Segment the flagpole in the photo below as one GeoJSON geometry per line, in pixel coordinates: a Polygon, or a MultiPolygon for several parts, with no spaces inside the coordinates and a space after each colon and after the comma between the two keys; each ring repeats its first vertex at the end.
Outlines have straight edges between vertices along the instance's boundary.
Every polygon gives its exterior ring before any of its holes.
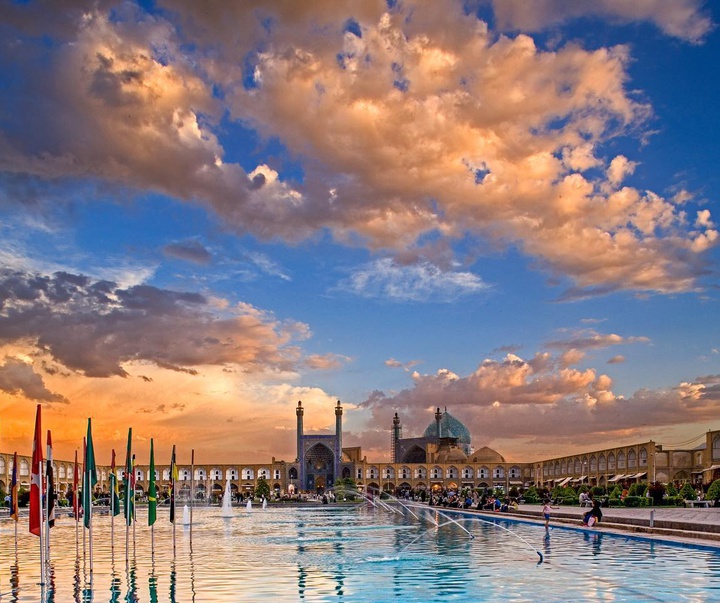
{"type": "MultiPolygon", "coordinates": [[[[133,554],[135,557],[136,549],[136,524],[137,520],[136,513],[136,504],[133,504],[132,514],[133,516],[133,554]]],[[[136,481],[135,468],[136,464],[135,459],[135,453],[132,456],[132,467],[133,475],[132,473],[133,481],[132,479],[133,493],[133,501],[136,502],[136,481]]]]}
{"type": "Polygon", "coordinates": [[[76,553],[76,558],[79,557],[79,490],[79,483],[77,449],[75,450],[75,459],[73,477],[73,516],[75,520],[75,531],[76,553]]]}
{"type": "Polygon", "coordinates": [[[191,494],[190,517],[190,527],[189,529],[190,533],[189,535],[190,543],[192,543],[192,536],[193,514],[193,510],[195,497],[194,474],[194,448],[191,451],[191,494]]]}
{"type": "MultiPolygon", "coordinates": [[[[83,439],[83,455],[82,478],[83,506],[83,523],[85,520],[84,515],[86,511],[84,502],[85,500],[87,483],[86,485],[86,466],[87,446],[87,442],[85,436],[83,439]]],[[[87,555],[86,535],[84,527],[82,531],[83,539],[83,571],[85,571],[85,564],[87,555]]]]}
{"type": "Polygon", "coordinates": [[[38,507],[40,526],[39,536],[40,540],[40,552],[41,574],[41,580],[40,585],[44,585],[46,577],[45,552],[43,537],[43,521],[44,515],[42,501],[42,494],[43,474],[42,461],[39,464],[39,482],[41,486],[40,489],[40,503],[38,507]]]}

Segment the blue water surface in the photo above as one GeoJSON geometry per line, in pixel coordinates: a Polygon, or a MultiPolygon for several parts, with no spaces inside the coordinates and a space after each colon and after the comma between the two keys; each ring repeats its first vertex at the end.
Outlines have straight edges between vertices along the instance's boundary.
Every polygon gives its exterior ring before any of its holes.
{"type": "Polygon", "coordinates": [[[357,506],[310,505],[302,507],[235,508],[232,518],[223,518],[219,507],[194,508],[192,528],[179,522],[173,529],[166,511],[161,509],[152,532],[142,511],[134,527],[127,531],[121,517],[94,516],[92,574],[89,565],[89,532],[76,529],[73,518],[61,517],[51,532],[50,570],[46,585],[40,585],[39,542],[21,521],[16,549],[13,522],[3,519],[0,527],[0,602],[138,601],[205,602],[271,601],[354,602],[381,601],[465,602],[488,601],[720,601],[720,549],[687,546],[592,531],[573,530],[499,518],[490,521],[474,517],[442,515],[436,509],[398,507],[397,512],[364,504],[357,506]]]}

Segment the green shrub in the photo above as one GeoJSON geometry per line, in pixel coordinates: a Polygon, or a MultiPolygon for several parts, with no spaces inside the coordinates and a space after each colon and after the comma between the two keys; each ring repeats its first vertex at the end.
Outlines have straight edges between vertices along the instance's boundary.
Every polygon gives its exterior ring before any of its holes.
{"type": "Polygon", "coordinates": [[[642,507],[647,506],[648,501],[645,497],[639,496],[631,496],[629,495],[625,497],[623,502],[625,507],[642,507]]]}
{"type": "Polygon", "coordinates": [[[689,482],[686,482],[682,487],[679,493],[680,497],[685,500],[695,500],[697,497],[695,490],[689,482]]]}
{"type": "Polygon", "coordinates": [[[595,486],[591,489],[593,496],[604,496],[606,493],[606,488],[601,486],[595,486]]]}
{"type": "Polygon", "coordinates": [[[618,485],[616,485],[610,494],[610,498],[613,499],[618,499],[621,497],[622,493],[622,488],[618,485]]]}
{"type": "Polygon", "coordinates": [[[707,491],[706,498],[712,500],[716,501],[720,500],[720,480],[714,480],[707,491]]]}
{"type": "Polygon", "coordinates": [[[676,497],[678,496],[678,492],[676,487],[675,487],[673,483],[669,483],[666,487],[666,490],[668,497],[676,497]]]}
{"type": "Polygon", "coordinates": [[[535,486],[530,486],[523,494],[523,498],[526,503],[533,504],[539,502],[540,497],[535,486]]]}

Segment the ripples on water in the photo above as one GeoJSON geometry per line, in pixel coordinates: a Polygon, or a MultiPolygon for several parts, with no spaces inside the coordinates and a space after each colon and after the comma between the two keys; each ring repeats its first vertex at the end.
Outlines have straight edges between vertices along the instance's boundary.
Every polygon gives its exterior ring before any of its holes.
{"type": "Polygon", "coordinates": [[[189,527],[176,524],[174,554],[172,525],[161,511],[154,528],[154,556],[150,530],[143,515],[129,533],[129,546],[126,551],[126,532],[121,516],[116,518],[114,543],[110,537],[110,517],[93,516],[93,573],[90,577],[88,554],[83,558],[82,530],[76,553],[75,522],[63,516],[52,530],[50,583],[43,589],[39,584],[39,539],[27,533],[27,524],[21,522],[16,553],[14,542],[14,523],[7,519],[0,522],[0,602],[169,601],[173,602],[304,601],[320,602],[415,601],[625,601],[720,601],[720,551],[683,547],[594,532],[553,528],[547,534],[541,525],[504,521],[500,524],[513,534],[477,520],[457,518],[476,537],[472,539],[457,525],[434,526],[429,508],[416,518],[362,505],[348,509],[328,506],[247,510],[238,508],[232,518],[221,518],[219,508],[195,508],[191,543],[189,527]],[[542,551],[546,561],[538,565],[536,549],[542,551]]]}

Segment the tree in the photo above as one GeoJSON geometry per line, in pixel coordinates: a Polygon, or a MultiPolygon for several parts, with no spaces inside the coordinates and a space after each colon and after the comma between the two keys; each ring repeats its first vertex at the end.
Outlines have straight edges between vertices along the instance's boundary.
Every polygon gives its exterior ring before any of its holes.
{"type": "Polygon", "coordinates": [[[695,490],[689,482],[686,482],[681,489],[678,495],[685,500],[695,500],[697,497],[695,490]]]}
{"type": "Polygon", "coordinates": [[[259,477],[255,490],[255,496],[260,497],[264,497],[265,499],[269,499],[270,489],[269,485],[264,477],[259,477]]]}
{"type": "Polygon", "coordinates": [[[357,493],[357,485],[354,479],[348,477],[346,478],[340,478],[335,481],[334,488],[337,500],[354,500],[357,493]]]}
{"type": "Polygon", "coordinates": [[[720,479],[712,482],[708,490],[706,497],[708,499],[716,501],[716,507],[717,505],[717,501],[720,500],[720,479]]]}

